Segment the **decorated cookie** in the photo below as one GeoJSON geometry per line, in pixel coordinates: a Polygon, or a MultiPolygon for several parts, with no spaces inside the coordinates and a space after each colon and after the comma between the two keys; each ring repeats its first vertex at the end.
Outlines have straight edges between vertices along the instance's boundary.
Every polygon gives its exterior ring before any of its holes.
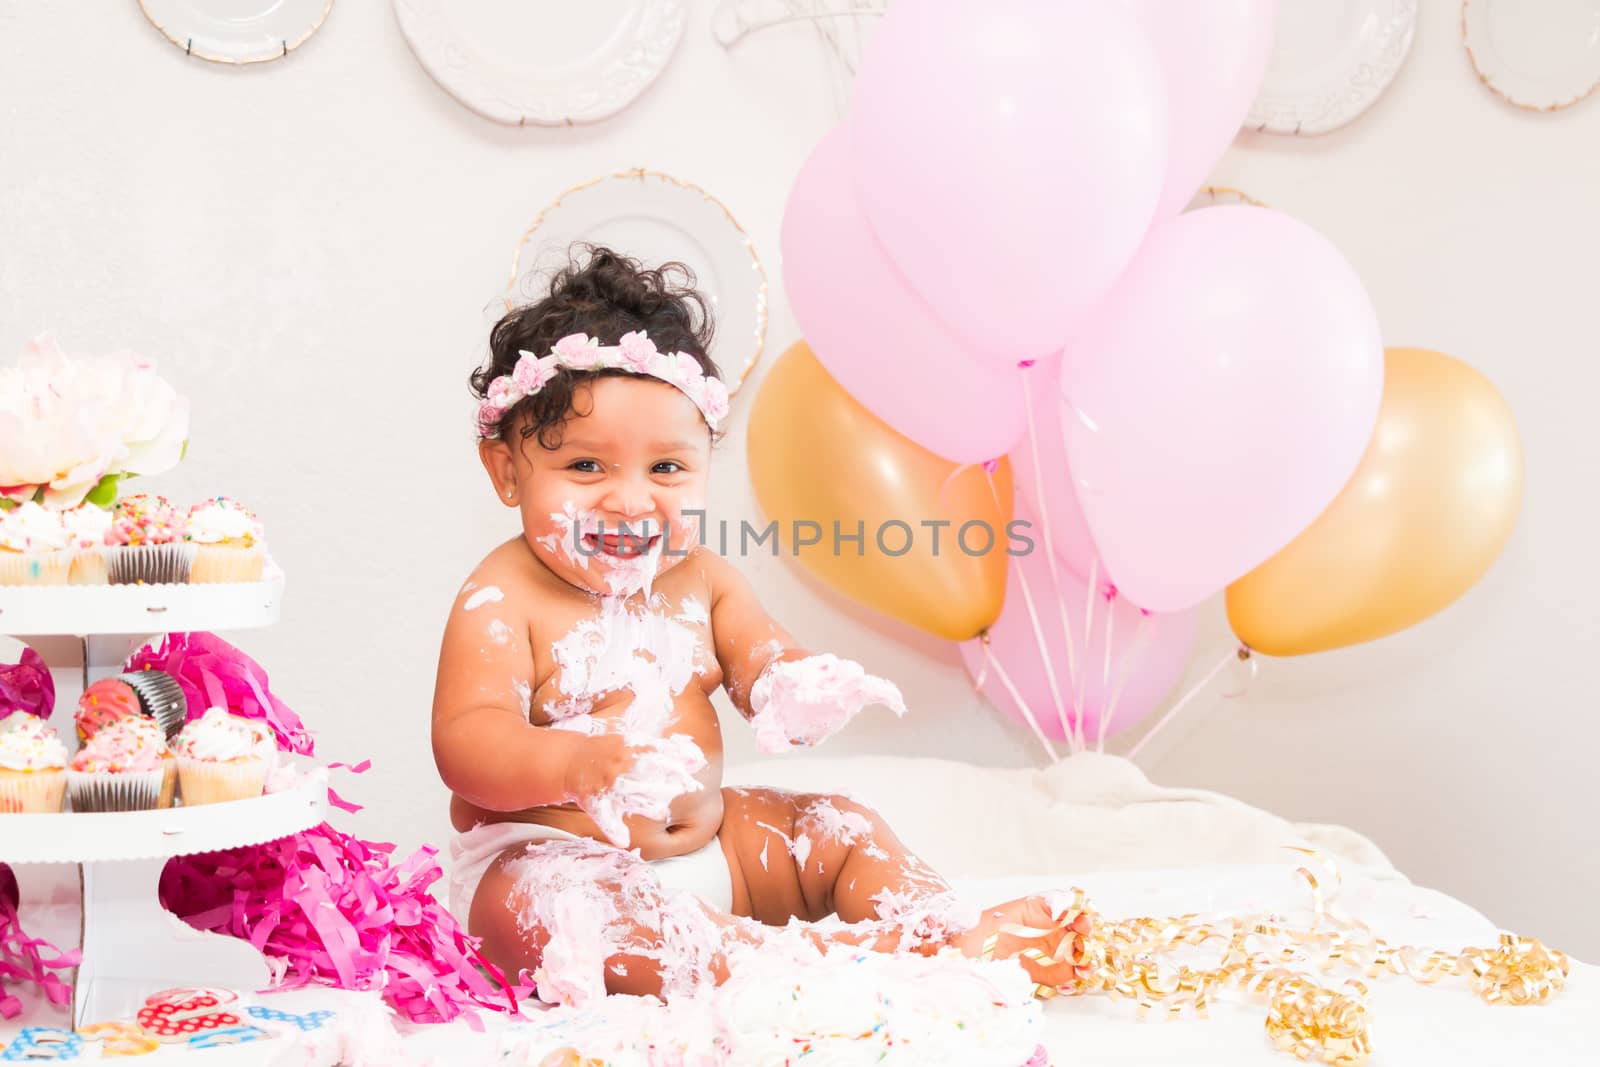
{"type": "Polygon", "coordinates": [[[194,1036],[188,1039],[188,1047],[196,1049],[201,1049],[247,1043],[269,1039],[273,1036],[266,1031],[252,1025],[241,1025],[194,1036]]]}
{"type": "Polygon", "coordinates": [[[182,988],[167,990],[151,995],[136,1016],[138,1024],[149,1035],[164,1043],[187,1041],[195,1035],[239,1026],[242,1018],[228,1009],[237,1001],[237,994],[224,990],[182,988]]]}
{"type": "Polygon", "coordinates": [[[22,1030],[19,1036],[7,1045],[0,1053],[0,1062],[35,1062],[76,1060],[83,1056],[83,1039],[70,1031],[48,1027],[30,1027],[22,1030]]]}
{"type": "Polygon", "coordinates": [[[298,1014],[260,1006],[251,1006],[245,1010],[251,1018],[262,1021],[281,1023],[294,1026],[301,1032],[307,1032],[321,1028],[327,1021],[335,1016],[335,1012],[328,1010],[318,1010],[303,1014],[298,1014]]]}
{"type": "Polygon", "coordinates": [[[124,1057],[144,1055],[158,1051],[160,1043],[144,1032],[142,1028],[132,1023],[116,1021],[91,1024],[79,1028],[77,1033],[88,1042],[99,1043],[102,1057],[124,1057]]]}

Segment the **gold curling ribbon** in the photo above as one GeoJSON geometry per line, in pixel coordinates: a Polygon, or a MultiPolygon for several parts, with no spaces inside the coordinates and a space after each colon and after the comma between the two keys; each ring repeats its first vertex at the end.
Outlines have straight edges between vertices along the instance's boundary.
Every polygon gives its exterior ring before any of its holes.
{"type": "Polygon", "coordinates": [[[1366,984],[1354,975],[1334,989],[1313,979],[1312,972],[1329,974],[1341,968],[1372,980],[1393,973],[1427,986],[1451,977],[1465,977],[1485,1003],[1516,1005],[1541,1004],[1563,988],[1570,971],[1569,957],[1534,940],[1503,933],[1496,949],[1468,948],[1456,953],[1387,944],[1361,922],[1334,914],[1327,901],[1343,881],[1336,865],[1313,849],[1295,848],[1318,862],[1329,873],[1326,882],[1306,866],[1297,869],[1312,891],[1311,921],[1297,924],[1275,915],[1145,917],[1108,921],[1094,912],[1080,888],[1047,929],[1008,924],[986,937],[980,958],[993,959],[1001,935],[1055,944],[1053,951],[1030,946],[1013,955],[1049,968],[1071,962],[1075,978],[1060,986],[1035,984],[1034,997],[1099,994],[1135,1001],[1140,1019],[1158,1010],[1173,1020],[1189,1012],[1202,1019],[1219,993],[1232,988],[1266,1005],[1265,1032],[1276,1047],[1303,1060],[1315,1058],[1334,1067],[1360,1067],[1371,1055],[1366,984]],[[1215,967],[1162,966],[1162,957],[1210,942],[1221,943],[1221,955],[1215,967]]]}

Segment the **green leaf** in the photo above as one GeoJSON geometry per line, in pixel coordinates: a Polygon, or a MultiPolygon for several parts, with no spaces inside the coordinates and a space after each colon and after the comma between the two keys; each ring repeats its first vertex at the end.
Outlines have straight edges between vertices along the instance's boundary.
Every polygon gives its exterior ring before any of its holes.
{"type": "Polygon", "coordinates": [[[110,474],[103,477],[89,492],[84,499],[88,502],[105,509],[110,509],[116,501],[119,489],[119,483],[125,475],[119,474],[110,474]]]}

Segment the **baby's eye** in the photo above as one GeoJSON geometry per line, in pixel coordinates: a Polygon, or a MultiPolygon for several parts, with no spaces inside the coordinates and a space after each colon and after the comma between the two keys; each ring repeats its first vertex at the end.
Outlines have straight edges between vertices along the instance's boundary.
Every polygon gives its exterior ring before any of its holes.
{"type": "Polygon", "coordinates": [[[590,459],[580,459],[570,463],[568,469],[584,473],[599,473],[602,469],[600,465],[597,461],[590,459]]]}
{"type": "Polygon", "coordinates": [[[652,467],[652,473],[657,474],[673,474],[681,472],[684,468],[675,461],[663,461],[656,464],[652,467]]]}

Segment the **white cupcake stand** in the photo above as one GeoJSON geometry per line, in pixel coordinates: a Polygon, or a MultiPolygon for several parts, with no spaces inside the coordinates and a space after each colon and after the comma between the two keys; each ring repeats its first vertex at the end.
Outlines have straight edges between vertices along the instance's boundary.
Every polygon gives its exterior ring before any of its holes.
{"type": "MultiPolygon", "coordinates": [[[[269,986],[272,976],[263,955],[245,940],[197,931],[160,907],[156,887],[168,858],[277,840],[323,822],[327,805],[326,772],[311,761],[296,759],[297,781],[291,788],[246,801],[128,813],[0,814],[0,862],[16,865],[76,864],[82,875],[82,960],[74,982],[73,1025],[132,1017],[150,993],[173,987],[215,986],[249,993],[269,986]]],[[[128,654],[155,635],[199,630],[222,631],[270,625],[277,621],[283,588],[282,575],[261,583],[137,586],[0,587],[0,630],[33,646],[51,668],[58,692],[51,723],[70,747],[76,740],[73,718],[77,694],[94,681],[120,673],[128,654]]],[[[28,891],[23,869],[17,871],[20,884],[28,891]]]]}

